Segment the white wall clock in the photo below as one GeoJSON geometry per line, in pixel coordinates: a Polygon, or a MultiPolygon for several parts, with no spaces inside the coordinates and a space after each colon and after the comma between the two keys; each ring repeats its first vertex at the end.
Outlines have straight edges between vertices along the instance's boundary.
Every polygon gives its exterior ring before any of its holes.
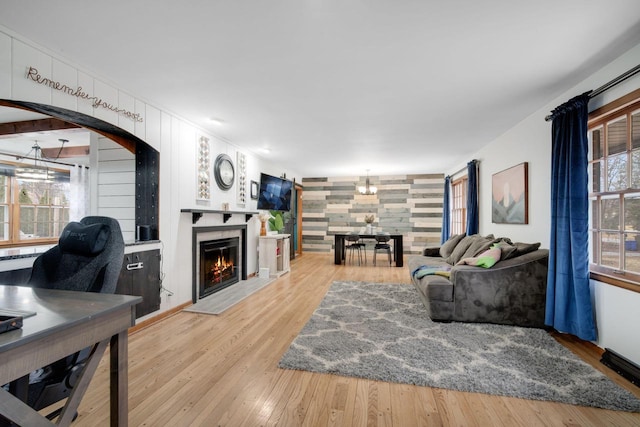
{"type": "Polygon", "coordinates": [[[216,182],[221,189],[226,191],[230,189],[233,185],[235,177],[235,172],[233,162],[229,156],[225,154],[221,154],[217,156],[214,165],[214,175],[216,182]]]}

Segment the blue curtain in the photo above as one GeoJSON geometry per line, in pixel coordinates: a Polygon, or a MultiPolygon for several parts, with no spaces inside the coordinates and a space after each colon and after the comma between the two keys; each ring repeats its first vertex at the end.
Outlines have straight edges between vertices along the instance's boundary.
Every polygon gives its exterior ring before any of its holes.
{"type": "Polygon", "coordinates": [[[478,160],[472,160],[467,165],[468,190],[467,191],[467,211],[466,234],[469,235],[477,234],[479,231],[479,217],[478,194],[477,162],[478,160]]]}
{"type": "Polygon", "coordinates": [[[448,240],[450,236],[450,180],[451,180],[450,176],[446,176],[444,184],[443,205],[442,227],[441,236],[441,245],[448,240]]]}
{"type": "Polygon", "coordinates": [[[589,97],[587,93],[572,99],[552,111],[552,116],[551,224],[550,246],[545,323],[559,331],[573,334],[585,340],[595,340],[597,337],[589,287],[588,248],[588,148],[587,133],[588,105],[589,97]]]}

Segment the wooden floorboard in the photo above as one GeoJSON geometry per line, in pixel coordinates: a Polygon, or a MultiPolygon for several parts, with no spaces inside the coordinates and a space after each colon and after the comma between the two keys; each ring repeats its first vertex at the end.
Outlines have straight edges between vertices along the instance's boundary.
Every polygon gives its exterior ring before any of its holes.
{"type": "MultiPolygon", "coordinates": [[[[135,426],[446,426],[454,425],[471,426],[640,426],[640,414],[447,390],[281,369],[277,367],[279,360],[299,331],[306,323],[334,280],[355,280],[392,283],[410,283],[408,269],[383,266],[335,266],[332,254],[305,254],[292,261],[292,271],[220,315],[180,312],[135,331],[129,337],[129,424],[135,426]]],[[[103,359],[82,403],[74,426],[109,425],[108,353],[103,359]]],[[[555,338],[585,360],[640,397],[640,390],[599,363],[600,349],[569,336],[554,334],[555,338]]]]}

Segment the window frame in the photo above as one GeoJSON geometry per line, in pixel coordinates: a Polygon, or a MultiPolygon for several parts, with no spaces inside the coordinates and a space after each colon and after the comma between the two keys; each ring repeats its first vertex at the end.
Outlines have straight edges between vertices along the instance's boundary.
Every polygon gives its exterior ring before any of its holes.
{"type": "MultiPolygon", "coordinates": [[[[20,237],[21,225],[21,207],[38,209],[40,206],[49,210],[58,208],[69,211],[70,206],[49,203],[47,204],[21,204],[19,199],[20,189],[19,183],[20,179],[15,176],[7,174],[2,174],[6,179],[6,196],[5,200],[0,201],[0,208],[6,208],[7,218],[6,222],[8,234],[6,239],[0,240],[0,248],[6,248],[53,244],[57,243],[60,233],[50,237],[21,239],[20,237]]],[[[25,166],[30,167],[31,165],[12,162],[4,160],[0,160],[0,164],[16,167],[25,166]]],[[[68,170],[53,168],[48,169],[57,173],[69,174],[68,170]]],[[[55,227],[54,221],[46,221],[52,223],[49,225],[55,227]]],[[[60,232],[65,225],[61,224],[60,228],[60,232]]],[[[0,226],[5,227],[4,221],[0,226]]]]}
{"type": "MultiPolygon", "coordinates": [[[[640,115],[640,88],[590,113],[588,121],[589,157],[589,242],[590,246],[589,255],[590,277],[601,282],[631,290],[640,293],[640,271],[628,271],[625,266],[627,253],[626,242],[628,234],[640,236],[640,226],[635,230],[626,230],[625,225],[625,201],[631,197],[640,195],[640,188],[632,187],[632,176],[633,154],[640,151],[640,147],[633,147],[633,117],[640,115]],[[626,163],[624,172],[627,180],[626,187],[615,190],[609,190],[607,181],[608,157],[620,156],[621,152],[625,154],[626,163]],[[626,133],[625,150],[610,155],[608,151],[608,126],[619,121],[626,118],[626,133]],[[618,235],[618,267],[602,265],[602,233],[611,233],[618,235]],[[617,200],[618,214],[618,229],[614,229],[603,229],[601,208],[604,200],[617,200]],[[601,129],[600,157],[594,159],[593,132],[601,129]],[[593,166],[597,163],[601,163],[598,168],[593,166]],[[595,184],[596,178],[599,182],[596,188],[595,184]]],[[[640,136],[640,126],[638,126],[636,136],[640,136]]]]}
{"type": "Polygon", "coordinates": [[[468,177],[469,176],[465,175],[452,181],[451,186],[451,235],[462,234],[466,233],[467,205],[468,177]]]}

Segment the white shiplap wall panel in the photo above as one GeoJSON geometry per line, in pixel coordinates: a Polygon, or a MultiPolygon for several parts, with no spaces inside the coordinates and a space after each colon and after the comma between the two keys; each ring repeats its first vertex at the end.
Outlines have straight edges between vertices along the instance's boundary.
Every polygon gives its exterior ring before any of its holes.
{"type": "MultiPolygon", "coordinates": [[[[147,117],[149,112],[149,108],[146,103],[140,100],[135,99],[134,108],[130,111],[133,111],[137,114],[139,114],[142,121],[136,121],[134,124],[134,134],[139,138],[143,140],[154,147],[156,150],[160,151],[159,148],[149,141],[147,141],[147,134],[150,130],[150,126],[155,126],[149,124],[147,117]]],[[[160,132],[159,118],[158,117],[157,132],[160,132]]],[[[157,110],[159,116],[159,110],[157,110]]]]}
{"type": "Polygon", "coordinates": [[[98,176],[98,184],[129,184],[135,181],[135,172],[130,171],[128,172],[121,172],[105,174],[98,176]]]}
{"type": "MultiPolygon", "coordinates": [[[[90,94],[95,94],[94,85],[94,78],[91,76],[79,70],[78,75],[78,87],[84,92],[90,94]]],[[[88,100],[82,99],[78,99],[77,111],[90,116],[94,116],[94,110],[92,106],[92,102],[88,100]]]]}
{"type": "Polygon", "coordinates": [[[131,206],[135,203],[135,195],[125,196],[117,194],[112,195],[104,194],[100,199],[100,204],[99,208],[127,208],[131,206]]]}
{"type": "MultiPolygon", "coordinates": [[[[135,198],[135,185],[131,185],[131,183],[120,183],[116,184],[110,183],[104,183],[104,181],[108,181],[111,176],[108,176],[103,179],[103,183],[99,186],[101,199],[105,197],[121,197],[123,201],[121,205],[126,206],[128,205],[124,205],[124,200],[127,196],[135,198]]],[[[131,203],[127,206],[133,206],[135,203],[131,203]]]]}
{"type": "Polygon", "coordinates": [[[11,38],[7,35],[0,33],[0,98],[5,99],[11,98],[12,76],[12,67],[11,48],[12,42],[11,38]]]}
{"type": "MultiPolygon", "coordinates": [[[[133,112],[135,109],[135,99],[130,95],[121,91],[118,91],[118,95],[117,104],[118,108],[123,109],[127,111],[133,112]]],[[[118,114],[118,126],[123,129],[135,135],[135,121],[131,118],[127,116],[122,114],[118,114]]]]}
{"type": "Polygon", "coordinates": [[[97,204],[98,214],[116,218],[120,223],[125,241],[135,241],[135,155],[109,139],[100,137],[98,141],[98,155],[97,204]]]}
{"type": "Polygon", "coordinates": [[[100,145],[100,159],[103,161],[119,161],[117,160],[128,161],[135,160],[134,154],[120,146],[108,146],[100,145]]]}
{"type": "MultiPolygon", "coordinates": [[[[67,64],[53,58],[52,67],[52,80],[57,81],[70,87],[76,89],[78,85],[78,73],[76,69],[67,64]]],[[[56,90],[52,90],[51,97],[53,104],[67,109],[73,111],[77,111],[78,98],[61,91],[56,90]]]]}
{"type": "Polygon", "coordinates": [[[112,173],[131,172],[132,170],[135,171],[135,160],[107,160],[104,164],[100,163],[100,172],[105,174],[112,173]]]}
{"type": "MultiPolygon", "coordinates": [[[[118,90],[115,88],[95,78],[94,83],[94,92],[90,95],[95,96],[104,102],[116,106],[118,105],[118,90]]],[[[101,106],[94,107],[94,116],[118,127],[118,114],[115,112],[101,106]]]]}
{"type": "Polygon", "coordinates": [[[145,141],[156,150],[161,151],[161,142],[162,126],[161,111],[158,109],[148,105],[146,105],[146,111],[145,118],[146,124],[145,141]]]}
{"type": "Polygon", "coordinates": [[[28,69],[31,66],[37,69],[39,73],[44,77],[51,78],[52,61],[51,57],[36,49],[20,41],[14,39],[12,48],[13,50],[13,62],[12,66],[13,86],[12,98],[24,101],[36,102],[46,104],[51,104],[51,90],[48,86],[42,85],[26,77],[28,69]]]}

